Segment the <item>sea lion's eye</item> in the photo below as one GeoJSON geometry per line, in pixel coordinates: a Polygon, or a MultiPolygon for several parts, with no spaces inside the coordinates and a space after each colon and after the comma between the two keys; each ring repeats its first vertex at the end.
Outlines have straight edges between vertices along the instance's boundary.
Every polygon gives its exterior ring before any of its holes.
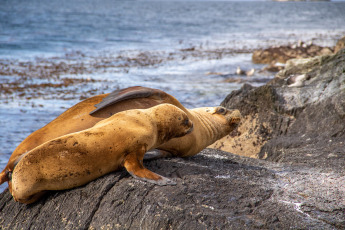
{"type": "Polygon", "coordinates": [[[217,113],[221,114],[225,114],[226,113],[226,109],[224,108],[219,108],[217,111],[217,113]]]}

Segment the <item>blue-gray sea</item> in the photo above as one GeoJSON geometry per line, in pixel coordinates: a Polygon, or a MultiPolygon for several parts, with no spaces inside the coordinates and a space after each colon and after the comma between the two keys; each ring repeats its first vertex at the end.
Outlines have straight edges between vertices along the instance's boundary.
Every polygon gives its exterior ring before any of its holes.
{"type": "MultiPolygon", "coordinates": [[[[227,94],[241,87],[245,81],[260,86],[275,75],[257,72],[248,80],[247,76],[238,77],[235,73],[237,67],[247,70],[254,69],[259,70],[264,66],[251,63],[251,52],[255,49],[296,43],[300,40],[324,46],[334,46],[337,39],[345,35],[345,2],[279,2],[263,1],[259,2],[207,1],[162,1],[68,0],[2,0],[0,7],[0,169],[4,168],[11,153],[22,140],[32,132],[46,124],[65,110],[85,97],[108,92],[120,88],[139,85],[162,89],[178,98],[187,107],[214,106],[220,104],[227,94]],[[67,67],[53,77],[45,77],[43,71],[54,64],[67,67]],[[81,83],[66,85],[46,85],[61,82],[64,78],[83,79],[81,83]],[[82,71],[68,71],[71,66],[78,66],[82,71]],[[243,78],[231,83],[224,80],[230,78],[243,78]]],[[[8,185],[1,185],[1,191],[8,185]]]]}

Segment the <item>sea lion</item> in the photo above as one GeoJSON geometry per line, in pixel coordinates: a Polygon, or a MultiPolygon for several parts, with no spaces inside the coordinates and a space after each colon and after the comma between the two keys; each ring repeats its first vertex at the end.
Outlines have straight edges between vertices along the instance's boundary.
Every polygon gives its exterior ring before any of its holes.
{"type": "Polygon", "coordinates": [[[37,200],[42,194],[42,192],[49,190],[60,190],[69,189],[83,185],[101,176],[124,167],[132,175],[137,178],[160,185],[174,184],[174,182],[150,171],[143,166],[143,157],[147,150],[155,148],[164,143],[172,138],[184,136],[192,131],[193,125],[189,118],[182,110],[171,104],[161,104],[148,109],[137,109],[120,112],[104,120],[99,122],[94,126],[85,130],[65,135],[49,141],[35,148],[24,155],[14,169],[12,176],[12,194],[15,200],[24,203],[31,203],[37,200]]]}
{"type": "MultiPolygon", "coordinates": [[[[116,91],[110,94],[99,103],[94,106],[98,109],[93,110],[90,114],[96,113],[110,107],[115,106],[119,103],[146,98],[150,100],[150,103],[169,103],[178,107],[184,111],[192,121],[194,125],[194,131],[187,135],[180,138],[175,138],[162,145],[157,148],[161,157],[168,156],[188,157],[196,154],[219,139],[228,134],[236,128],[242,118],[239,110],[231,110],[220,106],[214,107],[206,107],[191,109],[187,109],[174,97],[160,90],[137,86],[138,87],[132,87],[116,91]]],[[[140,104],[142,106],[141,101],[140,104]]]]}
{"type": "MultiPolygon", "coordinates": [[[[132,87],[127,89],[117,90],[109,94],[101,94],[84,100],[73,106],[60,115],[55,119],[43,127],[30,134],[27,138],[22,141],[13,152],[5,168],[0,174],[0,185],[6,181],[9,181],[9,176],[12,172],[15,164],[17,163],[19,158],[25,153],[42,144],[57,137],[89,128],[93,126],[98,122],[116,113],[131,109],[143,109],[152,107],[159,104],[166,103],[173,104],[175,103],[170,103],[169,97],[161,97],[160,94],[165,94],[163,91],[151,89],[150,90],[140,87],[132,87]],[[90,114],[91,111],[95,110],[95,105],[103,102],[109,102],[109,98],[113,97],[120,99],[116,104],[111,104],[90,114]],[[127,92],[130,92],[130,95],[133,96],[132,90],[134,90],[138,97],[133,97],[133,99],[121,100],[121,97],[126,98],[127,92]]],[[[10,182],[9,184],[9,189],[11,190],[10,182]]]]}
{"type": "Polygon", "coordinates": [[[115,91],[109,94],[103,94],[89,98],[75,105],[63,113],[54,120],[42,128],[34,132],[25,139],[14,151],[11,156],[7,165],[0,175],[0,184],[6,181],[9,181],[9,189],[11,192],[11,184],[9,176],[13,170],[15,164],[22,154],[47,141],[66,134],[83,130],[91,127],[100,121],[118,112],[130,109],[145,109],[159,104],[166,103],[172,104],[183,110],[190,118],[194,123],[194,131],[190,134],[184,137],[169,142],[164,145],[159,147],[160,150],[156,157],[160,157],[172,155],[183,157],[192,156],[233,130],[239,122],[241,116],[239,110],[228,110],[221,107],[199,108],[189,110],[184,107],[176,98],[160,90],[144,87],[137,86],[115,91]]]}

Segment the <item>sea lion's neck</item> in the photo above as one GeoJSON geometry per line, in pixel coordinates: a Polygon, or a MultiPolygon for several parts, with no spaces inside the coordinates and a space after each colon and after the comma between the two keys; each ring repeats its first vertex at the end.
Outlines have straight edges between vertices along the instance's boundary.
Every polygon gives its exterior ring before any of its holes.
{"type": "Polygon", "coordinates": [[[201,139],[203,140],[207,140],[208,141],[207,145],[209,145],[213,143],[222,137],[224,132],[222,129],[221,125],[214,120],[212,116],[213,115],[206,114],[202,112],[198,111],[192,111],[194,112],[194,116],[198,119],[201,125],[200,127],[199,134],[197,135],[202,135],[205,137],[201,139]]]}

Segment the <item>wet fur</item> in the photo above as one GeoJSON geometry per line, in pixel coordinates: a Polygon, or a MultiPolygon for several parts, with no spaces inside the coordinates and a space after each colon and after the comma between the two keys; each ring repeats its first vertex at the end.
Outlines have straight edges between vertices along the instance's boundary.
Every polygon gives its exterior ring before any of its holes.
{"type": "Polygon", "coordinates": [[[101,176],[118,169],[124,166],[130,174],[136,177],[159,185],[174,184],[170,179],[165,178],[146,169],[143,165],[143,158],[147,150],[155,148],[170,139],[176,137],[180,137],[190,132],[193,126],[187,115],[181,110],[170,104],[162,104],[149,109],[139,110],[129,110],[118,113],[113,116],[98,123],[93,127],[82,131],[69,134],[49,141],[35,148],[26,154],[19,162],[13,171],[12,182],[12,194],[15,199],[23,203],[31,203],[37,200],[44,191],[49,190],[59,190],[68,189],[83,185],[101,176]]]}
{"type": "MultiPolygon", "coordinates": [[[[34,132],[25,139],[15,150],[12,154],[7,165],[0,175],[0,182],[1,184],[9,180],[5,172],[12,172],[17,159],[26,152],[50,140],[70,133],[80,131],[92,127],[98,122],[107,118],[114,114],[125,110],[134,109],[144,109],[152,107],[159,104],[166,103],[174,105],[183,110],[194,123],[194,132],[181,138],[176,138],[163,145],[158,147],[162,151],[170,152],[171,155],[183,157],[192,156],[196,154],[200,151],[220,138],[226,135],[236,127],[240,118],[240,113],[236,110],[226,110],[227,114],[219,114],[215,112],[218,107],[202,108],[187,110],[177,99],[161,90],[137,86],[120,90],[117,90],[109,94],[98,95],[87,99],[73,106],[54,120],[42,128],[34,132]],[[231,121],[231,117],[235,118],[235,122],[231,121]],[[212,123],[214,127],[207,126],[212,123]]],[[[11,192],[11,182],[9,181],[9,189],[11,192]]]]}

